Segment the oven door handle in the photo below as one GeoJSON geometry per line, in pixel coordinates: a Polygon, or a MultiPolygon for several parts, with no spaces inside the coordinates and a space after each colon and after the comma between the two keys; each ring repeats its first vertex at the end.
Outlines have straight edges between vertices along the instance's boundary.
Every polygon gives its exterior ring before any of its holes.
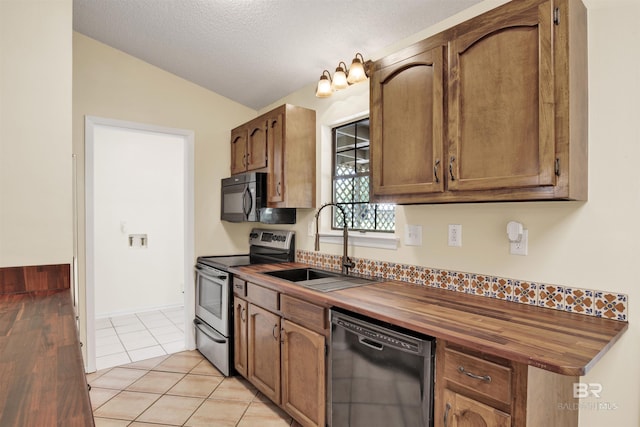
{"type": "Polygon", "coordinates": [[[202,275],[211,279],[216,279],[225,281],[228,277],[225,275],[220,275],[210,274],[208,270],[198,265],[196,265],[195,269],[202,275]]]}
{"type": "Polygon", "coordinates": [[[217,343],[223,344],[227,342],[226,338],[225,338],[214,330],[210,328],[205,328],[207,325],[202,322],[201,320],[196,318],[193,322],[196,328],[206,335],[210,339],[217,343]],[[218,335],[217,337],[212,335],[218,335]]]}

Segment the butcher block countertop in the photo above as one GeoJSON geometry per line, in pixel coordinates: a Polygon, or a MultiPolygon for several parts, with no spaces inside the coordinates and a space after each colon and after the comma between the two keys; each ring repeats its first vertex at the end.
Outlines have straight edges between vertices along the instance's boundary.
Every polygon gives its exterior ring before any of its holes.
{"type": "Polygon", "coordinates": [[[613,320],[565,312],[395,281],[380,281],[369,285],[323,293],[311,290],[291,282],[262,274],[268,271],[309,267],[305,264],[287,263],[283,264],[259,264],[229,269],[236,276],[262,286],[327,307],[338,307],[489,354],[564,375],[583,376],[619,338],[627,328],[627,323],[613,320]]]}
{"type": "Polygon", "coordinates": [[[0,426],[38,427],[43,426],[86,427],[94,425],[75,322],[69,289],[64,290],[0,295],[0,426]]]}

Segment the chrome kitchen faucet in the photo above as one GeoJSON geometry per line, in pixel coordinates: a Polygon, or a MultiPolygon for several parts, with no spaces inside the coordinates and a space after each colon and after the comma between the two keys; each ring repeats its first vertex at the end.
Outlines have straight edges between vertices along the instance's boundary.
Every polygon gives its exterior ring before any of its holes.
{"type": "Polygon", "coordinates": [[[355,264],[348,256],[348,231],[346,214],[343,208],[335,203],[329,202],[322,205],[317,211],[315,215],[316,225],[315,241],[314,250],[319,251],[320,236],[319,235],[319,223],[318,221],[320,212],[327,206],[333,206],[337,207],[342,214],[343,220],[343,245],[342,268],[342,274],[348,275],[350,268],[354,268],[355,264]]]}

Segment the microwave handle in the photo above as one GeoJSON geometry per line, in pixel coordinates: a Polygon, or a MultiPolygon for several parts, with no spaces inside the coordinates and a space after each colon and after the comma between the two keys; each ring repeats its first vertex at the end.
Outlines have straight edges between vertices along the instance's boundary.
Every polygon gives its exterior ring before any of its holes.
{"type": "Polygon", "coordinates": [[[253,202],[250,190],[249,191],[249,186],[246,186],[243,195],[243,212],[245,216],[247,219],[253,207],[253,202]]]}

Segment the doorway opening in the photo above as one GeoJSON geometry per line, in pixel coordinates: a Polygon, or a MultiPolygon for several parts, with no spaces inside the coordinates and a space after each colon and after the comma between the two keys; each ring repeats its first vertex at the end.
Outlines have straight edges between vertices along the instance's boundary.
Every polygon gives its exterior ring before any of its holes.
{"type": "Polygon", "coordinates": [[[85,122],[86,288],[87,356],[87,372],[196,347],[190,322],[194,315],[193,303],[194,299],[192,266],[194,257],[193,194],[193,131],[86,116],[85,122]]]}

